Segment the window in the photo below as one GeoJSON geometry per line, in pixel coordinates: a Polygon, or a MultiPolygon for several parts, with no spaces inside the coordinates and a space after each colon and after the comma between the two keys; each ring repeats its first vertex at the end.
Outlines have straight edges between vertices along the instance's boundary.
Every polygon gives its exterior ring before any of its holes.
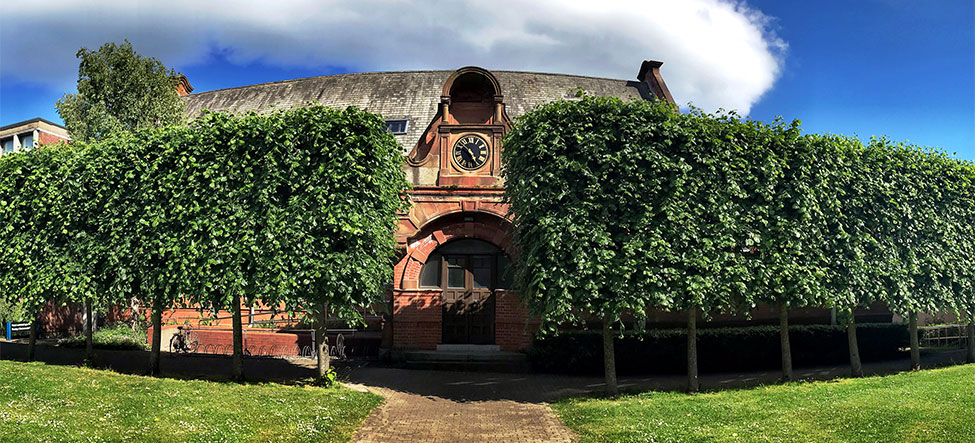
{"type": "Polygon", "coordinates": [[[441,286],[441,254],[434,253],[429,256],[421,271],[420,282],[420,286],[431,288],[441,286]]]}
{"type": "Polygon", "coordinates": [[[496,246],[480,240],[460,240],[446,244],[430,254],[420,273],[419,284],[420,288],[437,288],[458,289],[468,287],[472,289],[511,289],[513,273],[508,257],[496,246]]]}
{"type": "Polygon", "coordinates": [[[408,129],[408,120],[404,119],[392,119],[385,121],[386,125],[386,130],[392,134],[399,135],[406,134],[408,129]]]}

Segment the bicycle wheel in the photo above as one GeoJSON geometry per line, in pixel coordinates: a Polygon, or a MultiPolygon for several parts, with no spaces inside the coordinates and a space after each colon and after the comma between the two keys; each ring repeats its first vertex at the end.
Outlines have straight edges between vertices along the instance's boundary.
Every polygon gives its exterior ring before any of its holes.
{"type": "Polygon", "coordinates": [[[176,334],[171,337],[170,343],[170,347],[169,349],[170,353],[179,352],[180,350],[178,345],[177,347],[179,336],[180,335],[176,334]]]}

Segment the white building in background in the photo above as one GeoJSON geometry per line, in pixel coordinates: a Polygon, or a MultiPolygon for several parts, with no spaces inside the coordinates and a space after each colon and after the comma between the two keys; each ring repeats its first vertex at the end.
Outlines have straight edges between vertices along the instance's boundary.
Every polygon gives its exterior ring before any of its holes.
{"type": "Polygon", "coordinates": [[[0,155],[15,152],[53,143],[70,141],[70,137],[65,127],[41,118],[33,119],[11,124],[0,127],[0,155]]]}

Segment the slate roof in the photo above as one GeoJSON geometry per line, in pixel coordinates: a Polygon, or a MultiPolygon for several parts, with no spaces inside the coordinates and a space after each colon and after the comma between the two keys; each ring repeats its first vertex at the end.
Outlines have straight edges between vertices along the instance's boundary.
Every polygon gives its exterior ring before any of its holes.
{"type": "MultiPolygon", "coordinates": [[[[314,102],[336,108],[352,106],[382,115],[385,119],[409,119],[407,134],[395,136],[407,153],[412,149],[436,114],[444,84],[453,71],[438,71],[410,71],[343,74],[290,80],[196,93],[184,97],[187,115],[192,118],[204,110],[242,112],[288,108],[314,102]]],[[[578,87],[596,96],[616,96],[626,99],[647,99],[652,96],[648,86],[642,82],[571,75],[510,71],[492,71],[500,83],[508,117],[515,118],[539,104],[573,96],[578,87]]]]}

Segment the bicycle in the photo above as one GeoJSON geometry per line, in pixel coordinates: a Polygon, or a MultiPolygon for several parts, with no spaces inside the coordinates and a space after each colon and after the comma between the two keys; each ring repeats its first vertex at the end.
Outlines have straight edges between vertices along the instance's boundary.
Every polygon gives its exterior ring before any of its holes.
{"type": "Polygon", "coordinates": [[[195,353],[199,345],[198,335],[188,327],[178,326],[178,330],[172,337],[170,341],[170,352],[181,353],[195,353]]]}

